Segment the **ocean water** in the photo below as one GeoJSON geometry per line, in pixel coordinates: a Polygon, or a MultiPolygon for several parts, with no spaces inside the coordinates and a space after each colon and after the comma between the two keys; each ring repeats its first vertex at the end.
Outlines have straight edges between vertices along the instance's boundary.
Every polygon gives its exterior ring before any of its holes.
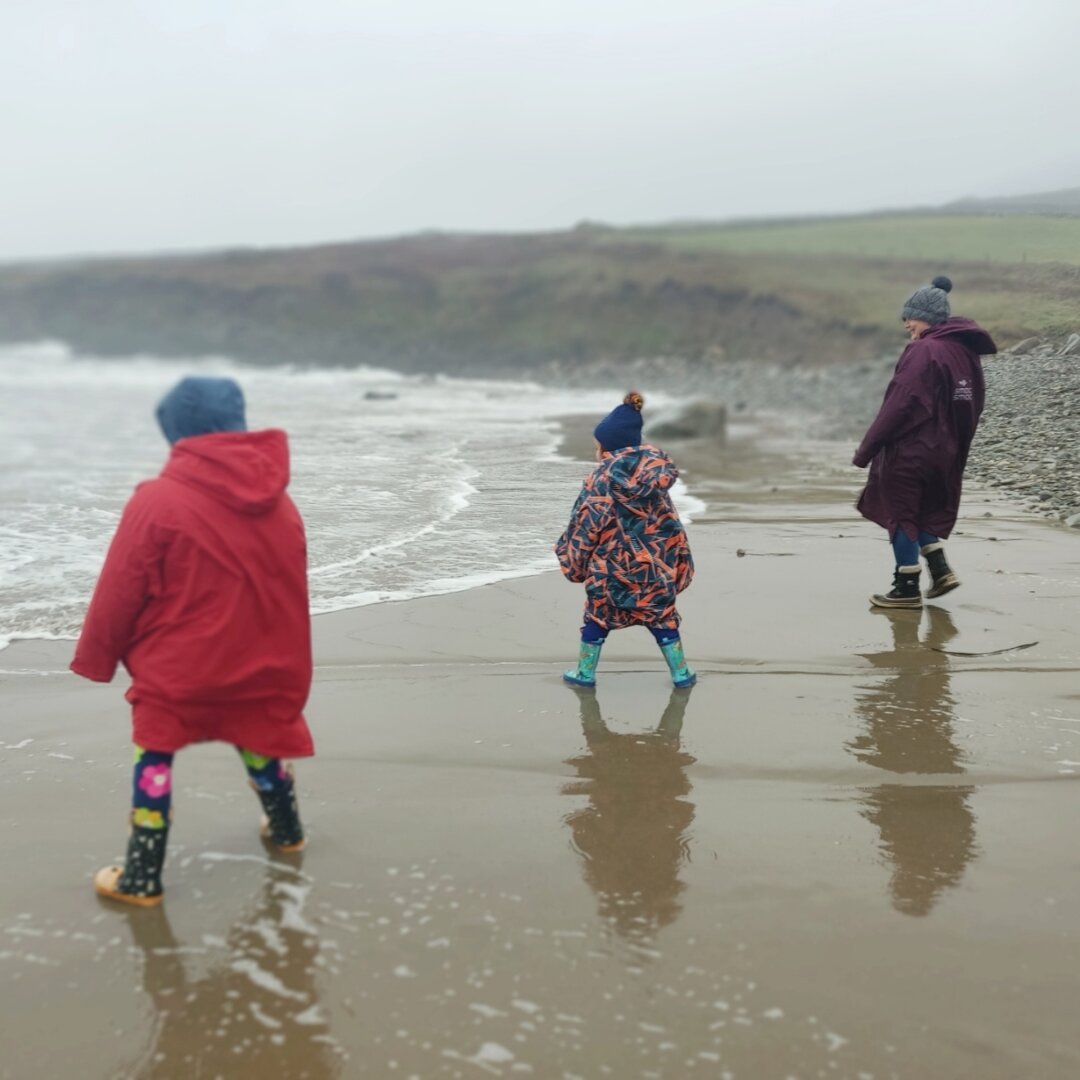
{"type": "MultiPolygon", "coordinates": [[[[219,358],[169,361],[146,356],[115,360],[74,355],[65,345],[49,343],[0,348],[0,648],[18,638],[75,638],[121,509],[138,481],[157,475],[169,452],[152,413],[160,397],[184,374],[232,374],[245,388],[249,427],[283,427],[289,435],[292,458],[291,493],[307,523],[312,613],[462,589],[554,568],[552,544],[564,527],[586,467],[558,454],[558,417],[581,412],[599,417],[616,403],[624,390],[561,392],[521,383],[410,376],[379,370],[252,368],[219,358]]],[[[675,497],[685,521],[700,504],[681,485],[675,497]]]]}

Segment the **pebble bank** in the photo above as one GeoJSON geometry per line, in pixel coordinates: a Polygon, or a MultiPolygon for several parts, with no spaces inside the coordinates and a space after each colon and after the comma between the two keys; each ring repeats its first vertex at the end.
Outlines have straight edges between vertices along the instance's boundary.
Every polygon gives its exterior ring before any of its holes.
{"type": "MultiPolygon", "coordinates": [[[[983,361],[987,382],[987,405],[971,453],[967,475],[979,482],[1009,490],[1022,506],[1080,529],[1080,332],[1058,340],[1028,339],[983,361]]],[[[812,437],[851,440],[854,447],[875,415],[901,349],[894,355],[863,363],[810,368],[787,368],[743,362],[703,366],[680,358],[648,358],[611,369],[582,371],[582,382],[595,385],[597,381],[679,393],[725,406],[730,418],[766,411],[796,415],[812,437]]]]}

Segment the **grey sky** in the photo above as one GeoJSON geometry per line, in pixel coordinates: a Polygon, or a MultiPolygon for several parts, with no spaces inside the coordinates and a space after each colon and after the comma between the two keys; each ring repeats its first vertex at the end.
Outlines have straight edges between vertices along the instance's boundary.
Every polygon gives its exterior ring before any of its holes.
{"type": "Polygon", "coordinates": [[[4,0],[0,5],[1,190],[0,258],[68,253],[284,244],[386,235],[425,229],[521,230],[559,228],[585,218],[620,223],[866,209],[936,203],[969,194],[1008,194],[1080,185],[1080,151],[1068,113],[1080,99],[1075,47],[1080,37],[1080,5],[1071,0],[912,0],[899,4],[862,0],[385,0],[158,0],[4,0]]]}

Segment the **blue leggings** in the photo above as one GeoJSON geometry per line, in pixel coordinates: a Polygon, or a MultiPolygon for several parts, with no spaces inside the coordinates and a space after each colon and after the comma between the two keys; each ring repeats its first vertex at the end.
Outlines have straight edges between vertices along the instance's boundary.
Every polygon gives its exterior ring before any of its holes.
{"type": "Polygon", "coordinates": [[[920,548],[927,545],[939,542],[939,538],[927,532],[920,530],[916,540],[910,539],[902,527],[898,527],[891,539],[897,566],[915,566],[919,564],[920,548]]]}
{"type": "MultiPolygon", "coordinates": [[[[597,644],[605,641],[609,631],[593,621],[587,618],[581,630],[581,642],[591,644],[597,644]]],[[[653,636],[658,645],[663,646],[680,638],[678,629],[646,627],[653,636]]]]}

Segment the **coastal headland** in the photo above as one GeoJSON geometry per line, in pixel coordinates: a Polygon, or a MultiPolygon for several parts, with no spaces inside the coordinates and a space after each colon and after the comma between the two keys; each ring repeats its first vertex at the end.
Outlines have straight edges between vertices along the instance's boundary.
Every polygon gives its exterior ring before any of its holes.
{"type": "Polygon", "coordinates": [[[798,368],[873,360],[893,352],[902,298],[941,271],[953,277],[955,308],[985,325],[1004,348],[1034,335],[1060,338],[1074,331],[1080,294],[1080,198],[1073,192],[1024,207],[989,204],[838,218],[715,224],[707,221],[620,229],[587,222],[567,231],[536,234],[423,234],[392,239],[302,247],[57,260],[0,267],[0,342],[63,340],[83,354],[181,356],[222,355],[257,364],[389,367],[405,371],[602,382],[637,358],[676,358],[696,377],[739,362],[798,368]]]}

